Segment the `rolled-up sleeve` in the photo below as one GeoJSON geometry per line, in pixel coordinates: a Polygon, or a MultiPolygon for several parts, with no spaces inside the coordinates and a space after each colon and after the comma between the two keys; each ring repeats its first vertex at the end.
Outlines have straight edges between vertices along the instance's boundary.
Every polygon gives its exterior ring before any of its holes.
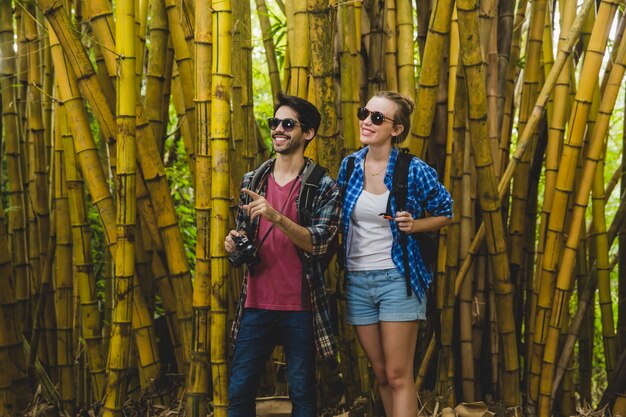
{"type": "Polygon", "coordinates": [[[311,235],[313,249],[311,254],[315,256],[320,256],[325,254],[330,243],[337,233],[339,224],[340,210],[340,190],[334,180],[326,175],[320,186],[314,207],[313,217],[307,228],[311,235]]]}
{"type": "Polygon", "coordinates": [[[444,216],[448,218],[453,218],[453,201],[449,192],[438,180],[436,171],[425,163],[421,161],[417,163],[412,164],[411,174],[415,177],[408,183],[417,185],[417,201],[422,202],[423,208],[427,210],[430,215],[435,216],[444,216]]]}

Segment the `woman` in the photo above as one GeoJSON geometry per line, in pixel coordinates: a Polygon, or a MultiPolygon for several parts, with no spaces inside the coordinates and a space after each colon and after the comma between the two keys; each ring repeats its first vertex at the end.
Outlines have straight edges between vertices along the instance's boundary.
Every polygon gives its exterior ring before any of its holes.
{"type": "Polygon", "coordinates": [[[395,146],[406,138],[410,130],[410,118],[414,107],[413,100],[394,92],[382,91],[371,98],[365,107],[358,108],[360,140],[364,148],[343,159],[338,182],[345,194],[341,222],[345,245],[346,277],[349,323],[355,326],[356,333],[377,378],[386,415],[390,417],[417,416],[417,399],[413,382],[413,362],[418,331],[418,320],[425,320],[426,303],[425,294],[431,280],[431,272],[422,259],[418,244],[413,234],[438,230],[450,223],[452,216],[452,202],[449,192],[438,182],[436,172],[416,156],[410,159],[405,207],[397,207],[395,194],[391,194],[394,168],[400,151],[395,146]],[[407,259],[403,259],[403,244],[406,248],[407,259]],[[405,263],[410,273],[405,275],[405,263]]]}

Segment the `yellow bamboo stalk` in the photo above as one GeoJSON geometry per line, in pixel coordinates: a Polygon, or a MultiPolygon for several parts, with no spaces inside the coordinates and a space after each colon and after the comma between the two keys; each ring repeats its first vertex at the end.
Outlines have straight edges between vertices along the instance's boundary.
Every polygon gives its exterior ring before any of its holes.
{"type": "Polygon", "coordinates": [[[73,249],[68,197],[64,167],[64,150],[61,138],[62,132],[67,130],[64,109],[58,108],[55,120],[54,161],[54,192],[57,245],[54,275],[54,285],[55,289],[53,301],[48,303],[52,305],[56,314],[56,339],[59,387],[62,409],[70,415],[75,415],[76,388],[74,374],[74,365],[73,310],[73,278],[72,257],[73,249]]]}
{"type": "Polygon", "coordinates": [[[210,372],[210,355],[211,351],[210,338],[211,284],[210,230],[211,208],[211,149],[210,145],[211,131],[211,77],[212,39],[210,0],[197,0],[196,6],[204,12],[196,13],[195,30],[195,75],[196,95],[195,99],[197,119],[196,146],[196,177],[195,198],[197,234],[196,241],[196,264],[193,294],[193,304],[192,321],[194,330],[190,360],[190,370],[187,382],[186,414],[191,417],[205,417],[208,411],[210,372]]]}
{"type": "Polygon", "coordinates": [[[108,377],[103,408],[103,416],[122,416],[128,382],[128,369],[130,365],[131,341],[130,337],[133,305],[133,278],[135,274],[135,260],[134,235],[136,216],[135,185],[137,165],[136,160],[135,117],[136,90],[135,71],[135,5],[133,0],[116,5],[116,43],[119,56],[118,64],[119,72],[117,83],[117,147],[118,163],[116,177],[116,192],[117,248],[115,256],[115,282],[116,286],[112,330],[107,367],[108,377]]]}
{"type": "Polygon", "coordinates": [[[357,148],[358,128],[358,121],[355,116],[356,110],[360,103],[359,94],[360,77],[354,77],[355,69],[358,65],[358,41],[361,36],[357,36],[355,11],[353,3],[348,2],[339,4],[338,13],[338,20],[340,21],[341,35],[340,69],[341,73],[341,91],[340,95],[342,120],[341,125],[341,129],[344,140],[344,148],[347,154],[352,152],[357,148]]]}
{"type": "MultiPolygon", "coordinates": [[[[596,167],[602,156],[606,131],[608,123],[626,67],[626,41],[622,40],[607,89],[600,105],[602,110],[587,153],[582,179],[576,195],[576,201],[563,254],[563,259],[558,265],[553,307],[548,325],[541,377],[539,410],[540,416],[547,416],[550,412],[553,381],[558,339],[558,329],[563,319],[562,307],[567,305],[575,255],[581,235],[580,231],[596,167]]],[[[580,145],[583,135],[580,127],[584,125],[593,89],[605,48],[610,24],[618,6],[617,2],[603,1],[600,6],[583,65],[580,79],[585,81],[580,83],[570,121],[570,129],[563,156],[562,165],[568,162],[571,153],[578,154],[573,148],[574,144],[580,145]]],[[[567,190],[567,184],[562,188],[558,178],[559,185],[553,205],[557,209],[557,202],[568,196],[561,190],[567,190]]],[[[603,259],[602,265],[605,270],[606,264],[603,259]]],[[[609,346],[607,354],[611,355],[611,350],[609,346]]]]}
{"type": "Polygon", "coordinates": [[[481,207],[485,221],[488,248],[492,261],[494,276],[493,287],[496,294],[496,305],[498,317],[498,330],[503,346],[503,399],[505,406],[513,408],[520,406],[519,371],[515,325],[513,318],[513,298],[500,205],[491,151],[487,136],[485,79],[482,70],[482,58],[478,36],[478,3],[473,0],[462,0],[457,2],[462,62],[465,69],[467,89],[473,93],[469,95],[468,108],[469,129],[477,175],[481,207]]]}
{"type": "MultiPolygon", "coordinates": [[[[554,90],[553,110],[552,116],[549,120],[548,141],[546,152],[545,183],[545,188],[543,201],[542,216],[538,247],[539,260],[543,253],[545,230],[550,212],[556,179],[566,121],[566,116],[569,112],[570,102],[569,103],[570,84],[572,65],[571,57],[568,57],[564,67],[557,80],[554,90]]],[[[566,1],[562,7],[561,30],[559,38],[559,49],[568,41],[566,35],[570,30],[576,14],[576,1],[566,1]]]]}
{"type": "MultiPolygon", "coordinates": [[[[78,35],[69,19],[68,14],[64,7],[63,3],[52,0],[36,0],[38,4],[52,27],[59,38],[68,59],[70,67],[74,70],[76,77],[80,82],[80,87],[86,99],[91,105],[91,110],[98,121],[105,141],[109,143],[115,143],[115,126],[111,109],[107,106],[105,97],[98,83],[95,71],[78,35]]],[[[115,158],[111,154],[109,158],[115,158]]]]}
{"type": "MultiPolygon", "coordinates": [[[[149,123],[146,119],[141,106],[137,104],[137,139],[140,144],[137,148],[137,155],[156,215],[158,228],[165,248],[166,259],[176,293],[176,302],[178,315],[182,330],[182,337],[184,352],[184,361],[188,360],[191,344],[191,305],[186,301],[192,297],[191,282],[188,263],[184,250],[181,233],[179,229],[173,204],[166,180],[165,171],[149,123]]],[[[59,38],[61,43],[65,42],[64,48],[71,63],[86,66],[74,69],[78,74],[87,74],[94,72],[83,48],[73,47],[76,42],[80,43],[75,32],[69,29],[71,25],[63,20],[64,9],[56,7],[45,7],[49,0],[39,0],[55,32],[64,34],[59,38]]],[[[86,95],[103,132],[113,132],[111,125],[112,116],[102,101],[97,99],[97,92],[90,91],[86,95]]],[[[79,78],[80,85],[85,89],[92,87],[98,88],[89,84],[90,77],[79,78]]],[[[108,44],[115,44],[110,39],[108,44]]],[[[156,353],[156,348],[150,350],[156,353]]]]}
{"type": "MultiPolygon", "coordinates": [[[[115,208],[104,174],[99,163],[96,149],[86,115],[82,99],[78,94],[77,81],[72,71],[59,71],[59,83],[62,99],[70,118],[69,125],[76,140],[76,153],[82,170],[86,176],[89,189],[101,217],[108,245],[112,253],[116,252],[116,239],[114,214],[115,208]]],[[[148,380],[155,379],[158,371],[158,353],[150,315],[142,295],[138,293],[139,284],[137,280],[131,287],[134,293],[133,318],[132,327],[137,343],[150,343],[138,347],[142,369],[148,380]]],[[[67,64],[58,45],[56,46],[51,40],[56,69],[66,68],[67,64]]],[[[105,117],[108,113],[104,107],[99,107],[105,117]]],[[[59,39],[67,41],[69,33],[64,33],[64,37],[59,39]]]]}
{"type": "MultiPolygon", "coordinates": [[[[86,11],[89,18],[91,29],[96,39],[103,39],[108,29],[113,27],[113,11],[110,2],[103,0],[86,1],[86,11]]],[[[108,82],[101,79],[102,85],[102,89],[105,91],[112,89],[115,95],[115,84],[117,75],[115,71],[116,65],[116,54],[115,49],[110,48],[110,45],[97,45],[100,51],[105,64],[103,68],[108,72],[109,76],[108,82]]]]}
{"type": "MultiPolygon", "coordinates": [[[[570,116],[569,127],[557,178],[557,183],[546,239],[546,249],[539,278],[539,292],[533,354],[531,358],[531,371],[537,379],[539,372],[539,364],[542,358],[544,362],[541,372],[541,382],[539,387],[531,385],[531,395],[540,390],[540,413],[549,412],[550,402],[549,394],[551,390],[553,365],[549,360],[552,354],[556,355],[554,346],[550,348],[555,352],[548,352],[546,343],[549,338],[552,306],[560,307],[566,294],[554,293],[555,280],[564,269],[570,269],[566,262],[572,262],[565,257],[568,252],[566,248],[561,260],[562,240],[561,236],[565,222],[565,208],[573,188],[573,180],[572,173],[583,141],[585,128],[602,59],[608,36],[608,29],[615,13],[617,4],[605,1],[601,4],[591,37],[581,74],[581,81],[576,96],[576,100],[570,116]],[[544,353],[544,343],[546,348],[544,353]]],[[[578,242],[570,243],[569,237],[566,247],[573,245],[578,246],[578,242]]],[[[575,231],[573,235],[580,235],[580,231],[575,231]]],[[[559,312],[555,310],[554,314],[558,316],[559,312]]],[[[570,227],[574,227],[573,220],[570,227]]]]}
{"type": "Polygon", "coordinates": [[[281,90],[280,76],[276,56],[276,50],[273,37],[271,33],[271,26],[265,0],[256,0],[256,7],[262,33],[265,55],[268,68],[268,73],[270,80],[271,89],[273,100],[275,101],[278,94],[281,90]]]}
{"type": "Polygon", "coordinates": [[[398,92],[414,99],[415,97],[415,75],[413,30],[413,15],[412,2],[409,0],[396,0],[397,14],[396,13],[397,49],[398,92]]]}
{"type": "Polygon", "coordinates": [[[440,68],[444,49],[444,44],[450,30],[452,10],[454,4],[453,0],[439,0],[429,23],[428,34],[425,46],[419,81],[419,86],[416,98],[416,105],[411,126],[411,139],[409,146],[411,153],[425,160],[435,110],[436,96],[440,78],[440,68]]]}
{"type": "MultiPolygon", "coordinates": [[[[44,135],[43,114],[41,105],[42,87],[39,53],[40,41],[35,20],[36,10],[33,4],[27,2],[27,12],[24,17],[24,23],[25,35],[28,46],[28,111],[27,140],[29,148],[29,156],[30,162],[28,168],[29,193],[33,211],[36,218],[38,234],[37,238],[39,242],[39,252],[37,256],[41,267],[46,259],[47,240],[49,235],[50,224],[48,204],[48,191],[49,187],[46,163],[46,149],[44,135]]],[[[36,281],[40,276],[35,276],[36,281]]]]}
{"type": "Polygon", "coordinates": [[[390,0],[385,2],[385,30],[388,34],[384,39],[384,44],[385,76],[386,86],[387,90],[398,91],[397,61],[397,44],[396,21],[397,12],[395,0],[390,0]]]}
{"type": "Polygon", "coordinates": [[[240,18],[242,30],[241,57],[241,66],[243,75],[242,80],[242,97],[241,104],[243,112],[244,138],[244,166],[247,172],[255,168],[258,164],[259,154],[258,149],[257,126],[254,113],[253,70],[252,55],[253,49],[252,36],[251,9],[250,2],[241,2],[241,12],[240,18]]]}
{"type": "MultiPolygon", "coordinates": [[[[596,262],[599,302],[602,326],[602,333],[604,348],[605,366],[607,375],[611,375],[615,368],[615,364],[617,357],[617,350],[615,328],[611,295],[609,250],[605,216],[604,173],[606,146],[602,150],[602,154],[595,171],[592,188],[592,205],[594,225],[594,232],[596,251],[596,262]]],[[[611,109],[605,119],[610,119],[611,109]]]]}
{"type": "Polygon", "coordinates": [[[316,136],[321,144],[318,148],[316,160],[329,169],[331,175],[335,176],[338,172],[341,159],[341,153],[336,151],[341,147],[340,140],[336,134],[338,126],[336,109],[334,104],[336,92],[333,77],[332,42],[333,35],[332,24],[335,13],[328,5],[328,0],[307,0],[307,7],[310,12],[309,21],[309,35],[311,42],[311,63],[310,67],[316,107],[320,110],[322,121],[316,136]]]}
{"type": "MultiPolygon", "coordinates": [[[[185,35],[183,28],[185,26],[182,22],[185,20],[176,6],[176,0],[164,0],[168,18],[168,25],[174,48],[174,58],[177,65],[180,76],[181,89],[183,94],[185,116],[182,120],[182,123],[187,125],[190,134],[196,131],[196,122],[195,105],[193,101],[194,94],[193,59],[185,35]]],[[[183,137],[190,165],[192,176],[195,174],[195,146],[192,136],[183,137]]]]}
{"type": "MultiPolygon", "coordinates": [[[[554,86],[559,74],[571,52],[572,47],[576,43],[585,19],[590,10],[593,5],[593,0],[585,0],[581,7],[567,39],[566,45],[560,50],[550,75],[546,80],[542,89],[539,95],[531,116],[528,120],[525,130],[520,134],[515,151],[508,164],[506,169],[501,178],[498,187],[499,196],[501,201],[508,191],[509,183],[529,142],[531,136],[538,125],[546,103],[554,86]]],[[[457,293],[471,265],[473,257],[477,253],[482,241],[485,237],[485,232],[484,225],[481,225],[477,231],[472,241],[467,257],[462,264],[457,278],[456,289],[457,293]]]]}
{"type": "Polygon", "coordinates": [[[16,82],[16,57],[13,48],[13,38],[14,34],[10,2],[0,2],[0,54],[3,58],[0,62],[0,83],[2,106],[2,117],[4,145],[4,154],[6,158],[8,184],[6,192],[11,209],[8,214],[8,224],[11,237],[9,252],[14,269],[16,297],[18,304],[18,315],[22,320],[26,317],[29,294],[29,263],[27,250],[26,205],[23,182],[26,173],[22,169],[21,163],[20,136],[18,110],[16,103],[16,90],[14,86],[16,82]]]}
{"type": "Polygon", "coordinates": [[[72,231],[74,268],[75,280],[80,303],[80,314],[82,335],[87,353],[87,361],[91,378],[91,396],[96,401],[101,401],[106,379],[105,368],[105,362],[101,344],[102,339],[100,319],[99,302],[96,295],[96,279],[94,274],[91,247],[91,232],[88,221],[83,186],[83,181],[78,172],[74,144],[74,139],[70,132],[66,121],[65,128],[62,132],[64,165],[65,170],[69,207],[69,211],[72,231]]]}
{"type": "Polygon", "coordinates": [[[164,0],[150,0],[150,9],[151,17],[149,34],[150,38],[150,50],[146,70],[146,91],[144,101],[144,105],[147,117],[151,125],[160,150],[162,150],[163,137],[166,132],[166,120],[163,119],[163,102],[162,98],[165,80],[165,72],[167,51],[167,47],[169,32],[164,0]]]}
{"type": "MultiPolygon", "coordinates": [[[[246,71],[249,69],[244,67],[242,46],[243,42],[243,21],[242,17],[244,13],[243,6],[243,2],[234,2],[233,17],[234,21],[242,23],[234,25],[233,32],[231,58],[232,62],[240,63],[233,68],[232,95],[232,119],[240,121],[232,125],[232,134],[233,146],[231,150],[231,159],[243,162],[246,151],[246,137],[247,123],[244,123],[244,119],[242,102],[243,98],[243,79],[247,76],[246,71]]],[[[241,178],[248,170],[245,163],[241,163],[233,166],[233,174],[234,178],[241,178]]]]}
{"type": "Polygon", "coordinates": [[[229,223],[230,177],[229,179],[230,103],[231,67],[230,54],[232,39],[232,9],[230,0],[212,0],[212,34],[213,38],[211,92],[211,169],[211,216],[210,220],[211,238],[210,248],[211,262],[211,330],[210,334],[212,379],[214,389],[213,400],[216,417],[224,417],[227,413],[227,393],[228,381],[226,355],[227,300],[228,264],[222,238],[227,234],[229,223]]]}
{"type": "Polygon", "coordinates": [[[309,32],[301,28],[308,28],[308,19],[306,11],[306,1],[285,0],[287,27],[287,33],[290,62],[290,81],[288,93],[295,96],[306,98],[308,91],[308,76],[310,61],[309,44],[309,32]]]}
{"type": "MultiPolygon", "coordinates": [[[[498,4],[488,4],[489,7],[487,16],[484,20],[488,21],[489,32],[485,34],[487,43],[485,56],[487,57],[485,64],[487,96],[488,116],[488,129],[491,147],[495,163],[495,171],[499,178],[503,163],[502,154],[498,153],[498,149],[500,140],[500,131],[498,125],[498,110],[497,106],[498,90],[498,54],[497,43],[498,27],[495,21],[498,8],[498,4]]],[[[483,39],[481,33],[481,40],[483,39]]]]}
{"type": "MultiPolygon", "coordinates": [[[[472,217],[470,176],[464,173],[469,173],[471,162],[470,156],[471,150],[470,144],[466,138],[466,91],[464,82],[459,82],[454,103],[455,114],[452,122],[454,126],[454,140],[457,145],[454,150],[461,155],[460,167],[455,169],[459,171],[454,175],[453,184],[460,188],[460,198],[454,200],[460,202],[456,212],[460,222],[459,249],[457,256],[460,262],[465,257],[471,241],[471,236],[473,232],[472,217]]],[[[474,362],[473,357],[472,323],[473,319],[472,311],[473,293],[471,279],[467,279],[460,291],[459,296],[460,331],[459,340],[461,355],[461,373],[462,397],[464,401],[473,401],[476,395],[474,362]]],[[[455,32],[455,26],[453,21],[452,31],[453,37],[455,32]]],[[[458,26],[456,30],[458,42],[458,26]]],[[[451,51],[451,66],[453,56],[451,51]]],[[[458,272],[458,263],[455,271],[458,272]]]]}
{"type": "MultiPolygon", "coordinates": [[[[389,24],[385,15],[385,4],[382,2],[374,2],[369,10],[367,27],[362,34],[362,41],[365,45],[367,53],[366,63],[367,83],[367,97],[371,96],[378,91],[384,90],[385,82],[385,57],[386,51],[384,45],[388,38],[393,35],[385,32],[385,24],[389,24]]],[[[396,34],[396,28],[393,29],[394,38],[396,34]]]]}

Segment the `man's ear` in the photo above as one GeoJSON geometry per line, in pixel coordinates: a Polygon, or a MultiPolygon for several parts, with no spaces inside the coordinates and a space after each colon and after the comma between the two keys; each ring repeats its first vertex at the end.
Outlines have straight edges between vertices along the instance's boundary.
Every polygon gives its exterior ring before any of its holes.
{"type": "Polygon", "coordinates": [[[316,131],[312,128],[310,128],[303,133],[303,138],[308,141],[312,140],[315,135],[316,131]]]}

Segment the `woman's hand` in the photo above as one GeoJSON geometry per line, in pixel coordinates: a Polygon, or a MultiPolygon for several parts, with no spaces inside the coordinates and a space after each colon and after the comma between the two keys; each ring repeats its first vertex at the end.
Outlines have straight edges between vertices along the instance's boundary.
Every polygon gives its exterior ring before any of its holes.
{"type": "Polygon", "coordinates": [[[399,230],[407,234],[413,233],[414,220],[410,212],[404,211],[396,212],[396,216],[394,219],[398,226],[399,230]]]}

